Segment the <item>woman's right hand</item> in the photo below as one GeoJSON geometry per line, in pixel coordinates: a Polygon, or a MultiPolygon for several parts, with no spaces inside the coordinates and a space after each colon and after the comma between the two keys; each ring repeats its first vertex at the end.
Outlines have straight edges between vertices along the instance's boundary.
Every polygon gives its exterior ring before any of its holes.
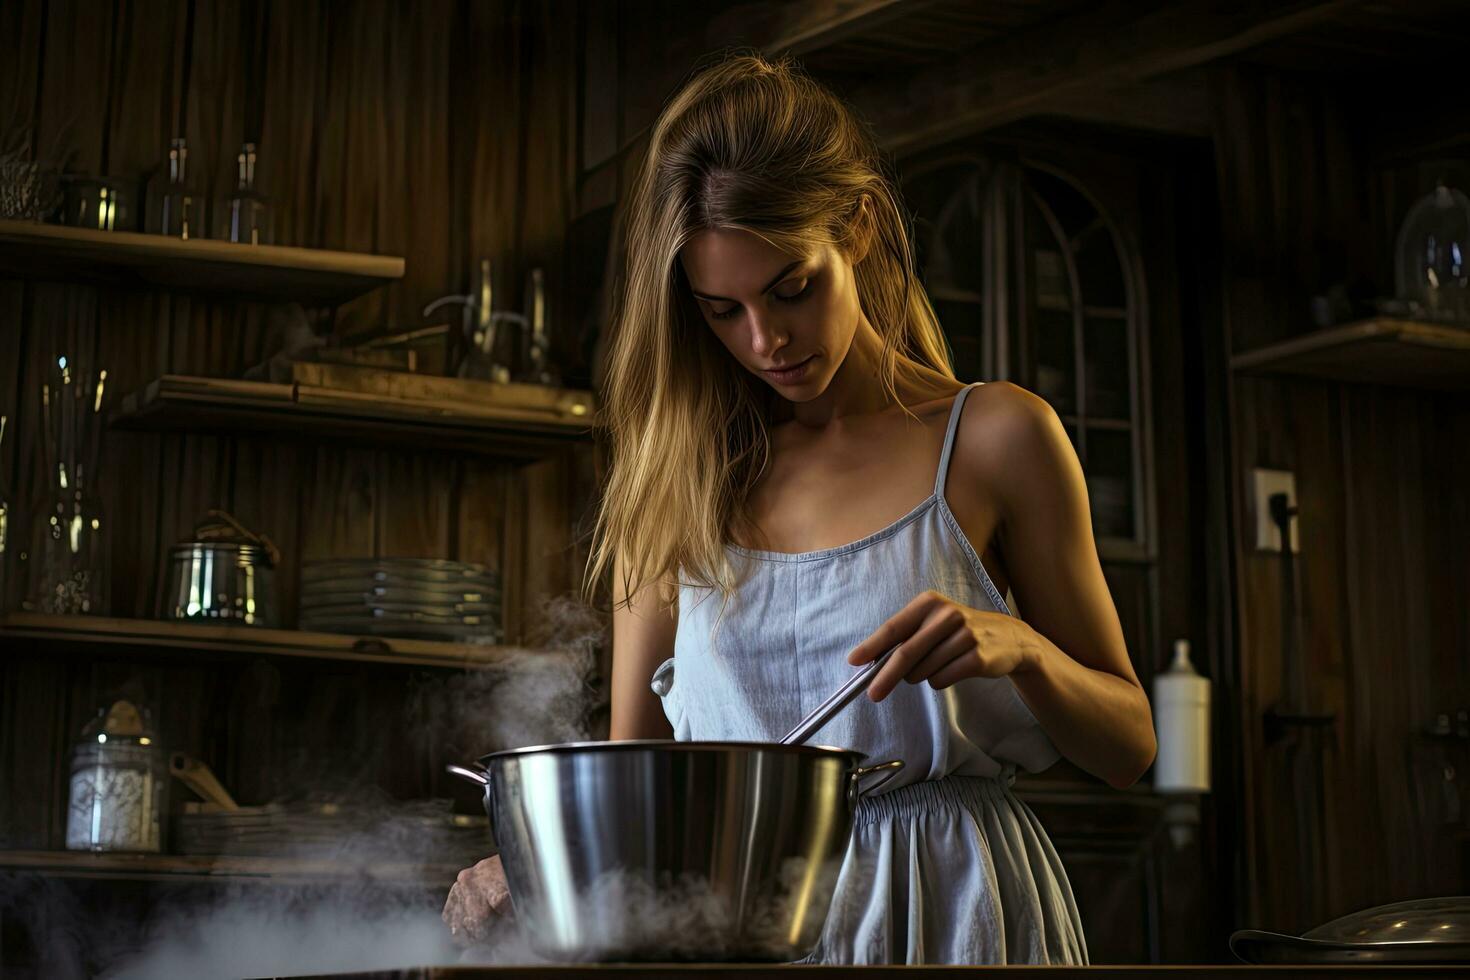
{"type": "Polygon", "coordinates": [[[512,913],[509,889],[500,857],[495,855],[461,871],[452,887],[441,915],[456,942],[467,945],[487,938],[495,921],[512,913]]]}

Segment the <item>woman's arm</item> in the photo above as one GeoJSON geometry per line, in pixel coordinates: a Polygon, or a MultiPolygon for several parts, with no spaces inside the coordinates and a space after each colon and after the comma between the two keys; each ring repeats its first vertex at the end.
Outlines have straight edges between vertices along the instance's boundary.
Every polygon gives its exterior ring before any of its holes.
{"type": "Polygon", "coordinates": [[[986,425],[969,427],[964,456],[1001,501],[999,540],[1014,593],[1030,627],[1020,630],[1021,663],[1009,676],[1062,755],[1119,789],[1135,783],[1151,763],[1157,750],[1149,704],[1130,662],[1118,616],[1100,566],[1093,535],[1084,476],[1072,444],[1051,406],[1039,397],[1011,384],[987,385],[972,394],[987,400],[986,425]]]}
{"type": "Polygon", "coordinates": [[[614,600],[610,740],[649,739],[670,739],[673,733],[659,698],[649,687],[657,667],[673,655],[678,610],[660,601],[654,586],[644,586],[627,606],[622,605],[625,594],[622,558],[618,555],[613,565],[613,596],[614,600]]]}

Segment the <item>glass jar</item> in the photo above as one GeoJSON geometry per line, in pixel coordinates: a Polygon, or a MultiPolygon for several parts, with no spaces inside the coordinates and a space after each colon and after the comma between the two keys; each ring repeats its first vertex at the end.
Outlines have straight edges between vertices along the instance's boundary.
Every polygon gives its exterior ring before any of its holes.
{"type": "Polygon", "coordinates": [[[70,773],[66,844],[68,850],[160,852],[169,775],[166,756],[136,706],[122,699],[88,723],[73,751],[70,773]]]}
{"type": "Polygon", "coordinates": [[[134,211],[136,193],[135,186],[115,178],[84,175],[68,175],[63,178],[64,186],[64,207],[61,223],[80,228],[113,231],[133,231],[137,226],[134,211]]]}
{"type": "Polygon", "coordinates": [[[32,601],[37,612],[56,615],[82,614],[107,615],[110,610],[108,526],[99,497],[88,489],[76,487],[53,492],[36,523],[36,541],[33,551],[33,576],[32,601]]]}
{"type": "Polygon", "coordinates": [[[1470,197],[1441,183],[1410,209],[1401,228],[1396,248],[1396,289],[1398,298],[1409,304],[1412,315],[1432,320],[1470,321],[1470,269],[1467,265],[1470,249],[1470,197]]]}

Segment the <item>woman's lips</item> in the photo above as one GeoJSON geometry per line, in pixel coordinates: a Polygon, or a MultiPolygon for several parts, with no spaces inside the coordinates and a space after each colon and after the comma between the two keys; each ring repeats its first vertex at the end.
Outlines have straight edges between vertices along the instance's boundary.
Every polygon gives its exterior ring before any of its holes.
{"type": "Polygon", "coordinates": [[[805,376],[811,363],[816,355],[812,355],[792,367],[779,370],[766,370],[762,373],[778,384],[790,384],[798,382],[805,376]]]}

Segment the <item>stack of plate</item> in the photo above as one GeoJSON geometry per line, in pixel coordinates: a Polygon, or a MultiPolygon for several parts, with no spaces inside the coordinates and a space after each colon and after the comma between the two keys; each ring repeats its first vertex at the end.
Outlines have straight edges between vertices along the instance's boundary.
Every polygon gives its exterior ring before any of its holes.
{"type": "Polygon", "coordinates": [[[302,568],[300,627],[305,630],[376,636],[426,639],[465,643],[494,644],[500,641],[501,586],[498,573],[482,565],[435,559],[369,558],[306,562],[302,568]]]}
{"type": "Polygon", "coordinates": [[[419,800],[385,806],[295,802],[240,807],[232,811],[222,811],[209,804],[188,803],[178,818],[172,845],[180,854],[212,854],[238,856],[280,856],[390,860],[412,863],[453,863],[468,867],[487,855],[493,847],[486,817],[454,814],[451,800],[419,800]]]}

